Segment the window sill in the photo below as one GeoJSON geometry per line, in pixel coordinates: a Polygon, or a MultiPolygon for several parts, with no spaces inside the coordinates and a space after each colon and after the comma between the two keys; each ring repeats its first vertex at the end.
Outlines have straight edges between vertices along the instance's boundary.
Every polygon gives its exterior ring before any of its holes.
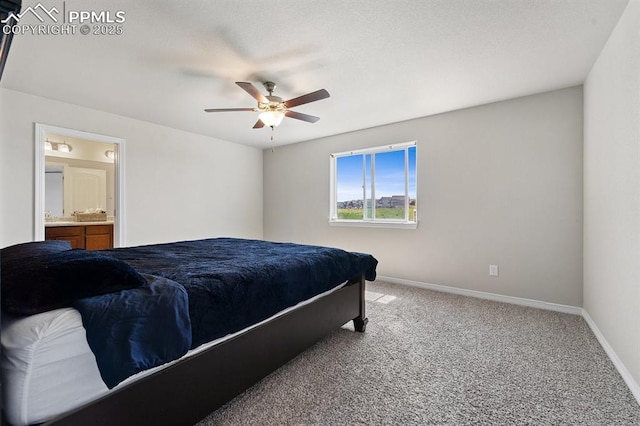
{"type": "Polygon", "coordinates": [[[336,220],[329,220],[329,226],[356,227],[381,228],[389,228],[412,229],[416,229],[418,224],[415,222],[396,222],[390,221],[386,222],[380,221],[373,221],[351,220],[336,220]]]}

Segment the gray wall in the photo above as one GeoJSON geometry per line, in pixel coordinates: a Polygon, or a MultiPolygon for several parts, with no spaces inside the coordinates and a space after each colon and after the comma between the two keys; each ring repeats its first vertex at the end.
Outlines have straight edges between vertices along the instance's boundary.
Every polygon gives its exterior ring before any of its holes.
{"type": "Polygon", "coordinates": [[[566,89],[482,106],[278,148],[264,154],[264,235],[266,239],[328,245],[372,253],[380,262],[378,271],[380,275],[426,283],[436,284],[582,307],[582,158],[583,124],[582,87],[566,89]],[[328,224],[329,202],[329,153],[412,140],[418,141],[418,195],[419,225],[417,230],[332,227],[328,224]],[[500,277],[488,277],[489,264],[499,264],[500,277]]]}
{"type": "Polygon", "coordinates": [[[584,308],[636,382],[635,389],[636,398],[640,398],[640,328],[640,48],[640,1],[634,0],[628,6],[585,82],[584,197],[585,201],[584,250],[584,308]]]}

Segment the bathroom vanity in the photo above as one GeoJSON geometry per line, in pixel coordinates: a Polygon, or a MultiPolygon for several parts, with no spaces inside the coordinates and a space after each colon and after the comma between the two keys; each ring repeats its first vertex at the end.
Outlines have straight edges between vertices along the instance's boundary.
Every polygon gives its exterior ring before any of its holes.
{"type": "Polygon", "coordinates": [[[72,248],[81,248],[89,250],[96,250],[113,248],[113,222],[51,222],[45,224],[45,240],[63,240],[70,241],[72,248]]]}

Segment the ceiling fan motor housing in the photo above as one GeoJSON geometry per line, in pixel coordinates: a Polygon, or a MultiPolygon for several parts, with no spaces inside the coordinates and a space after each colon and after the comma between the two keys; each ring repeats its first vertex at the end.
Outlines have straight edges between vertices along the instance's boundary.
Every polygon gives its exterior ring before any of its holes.
{"type": "Polygon", "coordinates": [[[282,98],[277,96],[266,96],[268,103],[264,103],[260,102],[258,104],[258,109],[264,111],[281,111],[283,112],[287,110],[286,106],[285,106],[282,98]]]}
{"type": "Polygon", "coordinates": [[[269,94],[270,95],[272,95],[272,93],[275,89],[276,88],[276,84],[274,82],[270,81],[265,81],[263,84],[263,85],[269,94]]]}
{"type": "Polygon", "coordinates": [[[266,98],[268,101],[268,103],[258,102],[258,109],[261,111],[279,111],[284,112],[286,111],[286,107],[282,98],[272,94],[276,87],[276,83],[269,81],[264,81],[263,85],[269,94],[266,98]]]}

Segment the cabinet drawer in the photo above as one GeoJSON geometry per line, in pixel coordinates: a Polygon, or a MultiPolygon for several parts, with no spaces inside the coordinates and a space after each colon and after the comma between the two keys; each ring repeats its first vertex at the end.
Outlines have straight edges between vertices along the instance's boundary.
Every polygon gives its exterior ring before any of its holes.
{"type": "Polygon", "coordinates": [[[108,225],[89,225],[85,227],[85,234],[88,235],[108,235],[112,234],[112,230],[113,226],[110,224],[106,224],[108,225]]]}
{"type": "Polygon", "coordinates": [[[59,227],[49,227],[45,228],[45,234],[47,238],[53,237],[53,238],[57,237],[74,236],[80,236],[84,235],[84,227],[80,226],[61,226],[59,227]]]}

